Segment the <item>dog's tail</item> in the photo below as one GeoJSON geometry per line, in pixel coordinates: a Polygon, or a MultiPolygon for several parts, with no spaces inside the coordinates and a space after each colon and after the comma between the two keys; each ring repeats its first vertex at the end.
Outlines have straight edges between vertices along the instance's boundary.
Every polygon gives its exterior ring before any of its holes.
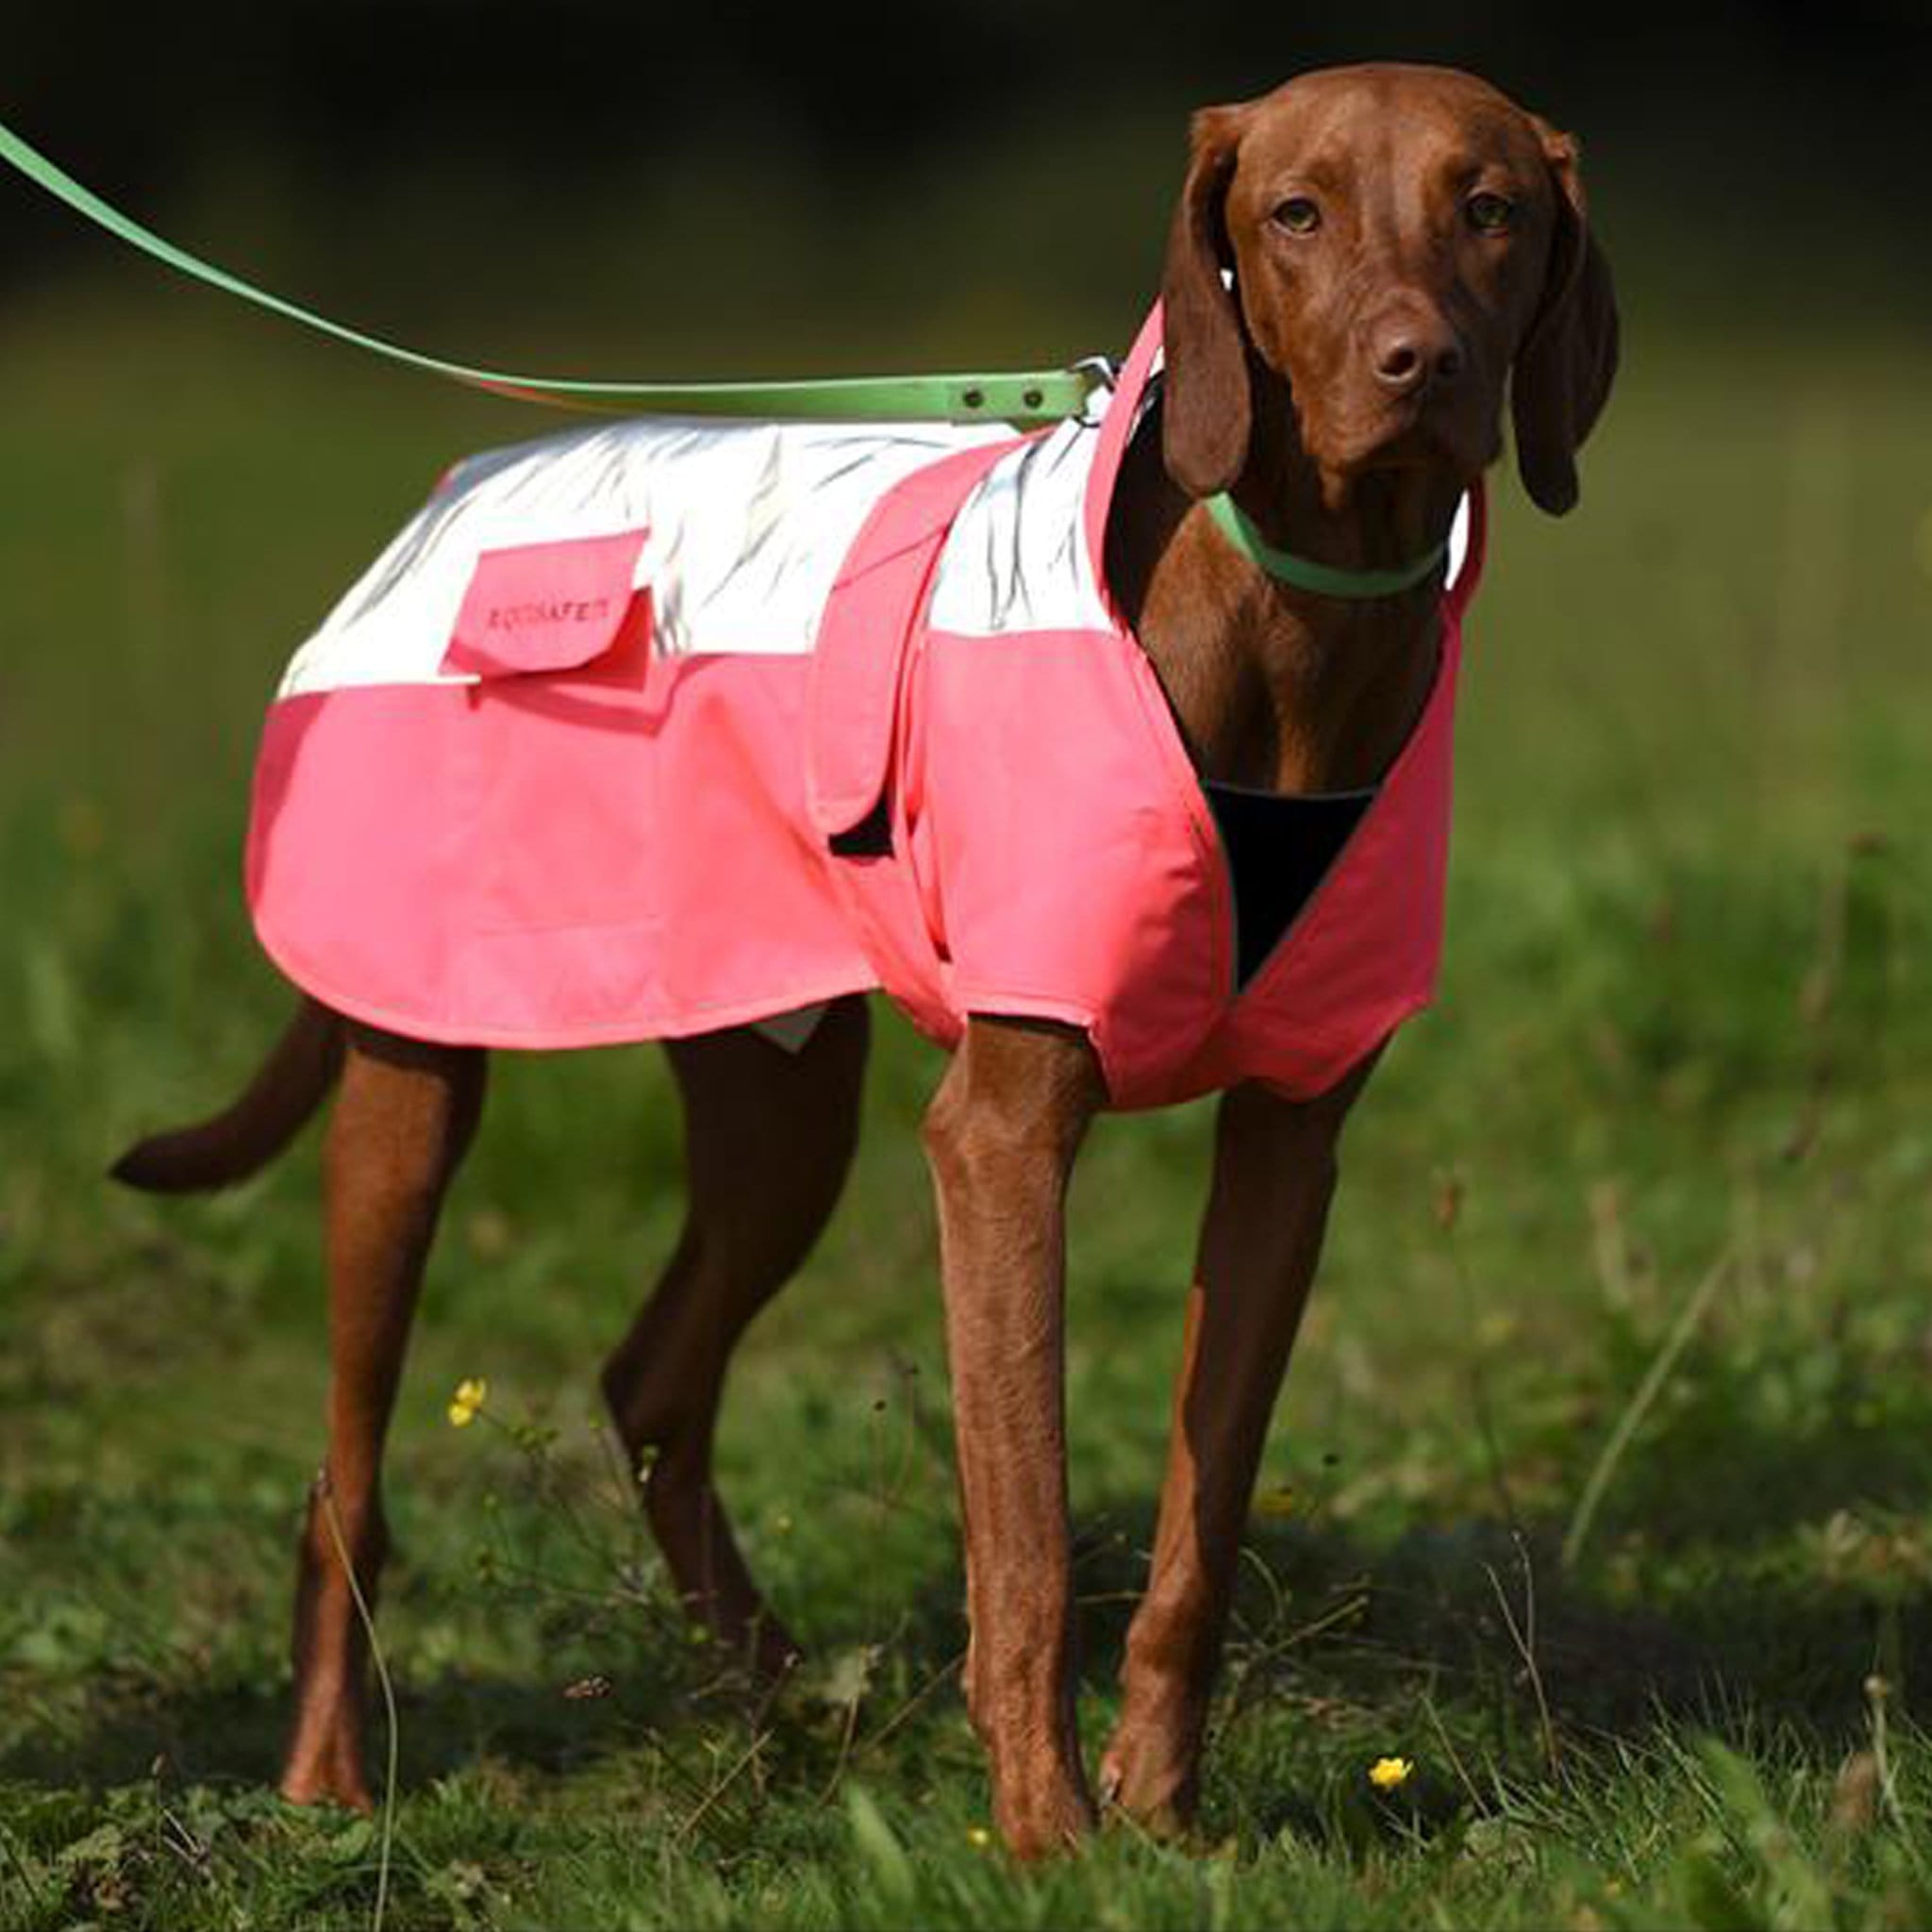
{"type": "Polygon", "coordinates": [[[307,997],[244,1091],[228,1108],[206,1121],[144,1139],[126,1151],[110,1169],[111,1177],[138,1189],[165,1194],[220,1190],[251,1176],[281,1152],[314,1112],[341,1072],[344,1034],[339,1014],[307,997]]]}

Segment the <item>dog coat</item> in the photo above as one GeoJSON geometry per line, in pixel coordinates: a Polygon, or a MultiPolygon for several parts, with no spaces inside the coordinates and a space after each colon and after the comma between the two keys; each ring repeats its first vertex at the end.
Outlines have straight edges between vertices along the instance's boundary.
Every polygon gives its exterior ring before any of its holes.
{"type": "Polygon", "coordinates": [[[1101,570],[1106,518],[1126,440],[1159,358],[1157,308],[1115,384],[1080,417],[1025,438],[997,426],[737,425],[635,418],[474,458],[459,463],[292,660],[268,717],[255,780],[246,886],[259,940],[291,979],[340,1011],[427,1041],[541,1049],[680,1036],[789,1015],[841,994],[883,988],[931,1038],[954,1044],[973,1013],[1051,1018],[1088,1032],[1117,1107],[1158,1105],[1255,1077],[1295,1098],[1323,1091],[1430,998],[1440,955],[1461,618],[1481,564],[1479,496],[1441,609],[1440,669],[1411,734],[1373,795],[1295,802],[1199,782],[1150,664],[1108,598],[1101,570]]]}

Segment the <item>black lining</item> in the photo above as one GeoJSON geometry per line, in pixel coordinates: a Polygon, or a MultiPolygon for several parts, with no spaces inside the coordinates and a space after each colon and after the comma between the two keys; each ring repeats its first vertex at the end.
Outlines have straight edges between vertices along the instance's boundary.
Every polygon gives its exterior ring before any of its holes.
{"type": "Polygon", "coordinates": [[[1322,794],[1281,794],[1206,779],[1201,785],[1216,824],[1226,858],[1234,903],[1238,989],[1252,980],[1313,896],[1375,796],[1374,790],[1322,794]]]}
{"type": "Polygon", "coordinates": [[[830,853],[841,858],[869,858],[889,856],[892,849],[890,800],[884,791],[863,818],[848,828],[831,836],[828,842],[830,853]]]}

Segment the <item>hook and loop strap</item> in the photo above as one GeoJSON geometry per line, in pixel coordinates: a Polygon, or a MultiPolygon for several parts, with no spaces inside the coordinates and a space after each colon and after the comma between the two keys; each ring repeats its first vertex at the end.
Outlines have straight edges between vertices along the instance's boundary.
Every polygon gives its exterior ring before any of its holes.
{"type": "Polygon", "coordinates": [[[171,243],[95,195],[0,122],[0,157],[42,189],[128,244],[193,278],[321,332],[398,362],[500,394],[554,407],[608,412],[623,410],[802,420],[1000,422],[1049,421],[1080,412],[1097,378],[1091,368],[789,381],[653,382],[553,378],[488,371],[425,355],[341,324],[252,285],[171,243]]]}

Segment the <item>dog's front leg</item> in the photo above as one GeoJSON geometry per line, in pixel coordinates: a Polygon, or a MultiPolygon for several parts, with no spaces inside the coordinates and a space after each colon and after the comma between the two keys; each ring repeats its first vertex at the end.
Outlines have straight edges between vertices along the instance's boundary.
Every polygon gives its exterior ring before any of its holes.
{"type": "Polygon", "coordinates": [[[1344,1116],[1371,1069],[1365,1064],[1319,1101],[1297,1106],[1253,1085],[1227,1093],[1219,1113],[1212,1187],[1188,1305],[1183,1356],[1149,1587],[1128,1631],[1121,1719],[1102,1761],[1103,1794],[1150,1828],[1169,1831],[1190,1822],[1195,1807],[1206,1718],[1227,1621],[1244,1521],[1268,1424],[1317,1264],[1337,1174],[1336,1145],[1344,1116]]]}
{"type": "Polygon", "coordinates": [[[924,1136],[939,1203],[947,1336],[965,1535],[970,1641],[965,1682],[969,1711],[991,1757],[995,1819],[1009,1847],[1024,1857],[1066,1845],[1094,1822],[1075,1731],[1072,1569],[1067,1503],[1063,1380],[1064,1201],[1072,1162],[1105,1088],[1085,1037],[1062,1026],[974,1019],[928,1113],[924,1136]]]}

